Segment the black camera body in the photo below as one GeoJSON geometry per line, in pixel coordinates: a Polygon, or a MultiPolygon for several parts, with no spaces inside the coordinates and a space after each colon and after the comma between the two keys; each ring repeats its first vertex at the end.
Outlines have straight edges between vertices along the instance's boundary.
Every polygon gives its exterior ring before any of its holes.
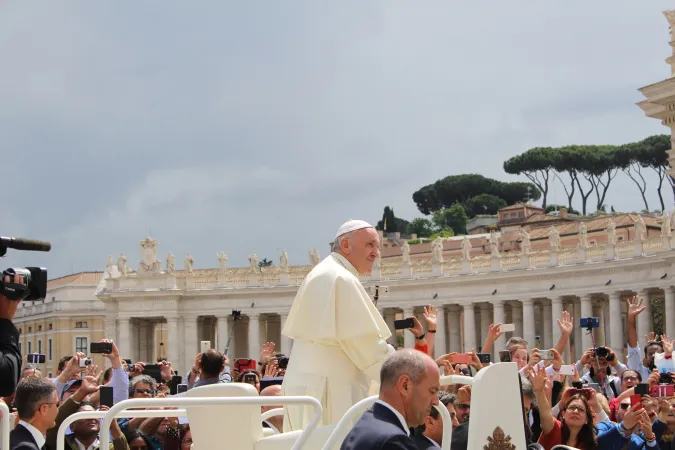
{"type": "Polygon", "coordinates": [[[45,299],[47,292],[47,269],[38,267],[28,267],[24,268],[11,268],[4,270],[0,279],[0,294],[11,300],[18,301],[24,300],[31,301],[37,301],[45,299]],[[15,283],[14,280],[15,275],[19,275],[24,276],[25,284],[15,283]],[[5,281],[6,277],[9,277],[9,282],[5,281]]]}
{"type": "Polygon", "coordinates": [[[241,320],[241,310],[232,310],[232,315],[233,321],[240,320],[241,320]]]}

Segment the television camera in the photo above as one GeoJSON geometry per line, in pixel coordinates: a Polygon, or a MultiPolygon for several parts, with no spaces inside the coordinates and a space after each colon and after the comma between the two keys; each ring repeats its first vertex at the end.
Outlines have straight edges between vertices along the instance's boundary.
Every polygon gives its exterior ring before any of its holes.
{"type": "MultiPolygon", "coordinates": [[[[27,300],[32,301],[41,300],[46,297],[47,287],[47,269],[39,267],[28,267],[24,268],[9,268],[4,270],[0,278],[0,294],[11,300],[16,301],[27,300]],[[15,283],[15,275],[21,275],[24,279],[24,283],[15,283]]],[[[0,237],[0,257],[5,257],[8,248],[26,251],[40,251],[47,252],[51,250],[51,244],[47,242],[20,238],[6,237],[0,237]]]]}

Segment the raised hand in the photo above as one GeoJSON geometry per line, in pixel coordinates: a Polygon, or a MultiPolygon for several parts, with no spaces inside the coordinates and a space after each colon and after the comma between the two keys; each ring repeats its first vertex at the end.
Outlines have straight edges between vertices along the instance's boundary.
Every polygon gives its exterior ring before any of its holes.
{"type": "Polygon", "coordinates": [[[633,429],[638,423],[642,414],[647,412],[643,409],[637,410],[642,405],[636,404],[631,406],[625,414],[622,422],[625,428],[629,430],[633,429]]]}
{"type": "Polygon", "coordinates": [[[537,370],[532,367],[526,367],[525,372],[527,376],[530,380],[532,384],[533,388],[535,392],[544,392],[548,378],[546,375],[545,370],[537,370]]]}
{"type": "Polygon", "coordinates": [[[427,330],[436,330],[437,326],[437,314],[436,309],[433,305],[429,305],[424,307],[424,318],[427,324],[427,330]]]}
{"type": "Polygon", "coordinates": [[[633,319],[643,311],[645,310],[647,306],[643,304],[644,299],[636,295],[628,299],[628,305],[627,318],[631,318],[633,319]]]}
{"type": "Polygon", "coordinates": [[[645,335],[645,341],[646,343],[651,342],[656,342],[656,336],[654,331],[651,331],[649,334],[645,335]]]}
{"type": "Polygon", "coordinates": [[[453,352],[443,355],[436,359],[436,364],[440,367],[444,365],[442,364],[448,360],[451,364],[453,357],[457,354],[456,352],[453,352]]]}
{"type": "Polygon", "coordinates": [[[528,364],[529,367],[532,367],[538,364],[541,360],[541,356],[538,348],[533,348],[530,354],[530,356],[528,364]]]}
{"type": "Polygon", "coordinates": [[[502,323],[497,323],[499,324],[490,324],[488,329],[487,340],[488,340],[494,343],[496,340],[504,334],[501,330],[502,323]]]}
{"type": "Polygon", "coordinates": [[[137,362],[130,368],[129,377],[132,378],[141,375],[145,368],[146,363],[142,362],[137,362]]]}
{"type": "Polygon", "coordinates": [[[581,365],[586,365],[591,363],[594,357],[594,348],[590,348],[585,351],[580,360],[581,365]]]}
{"type": "Polygon", "coordinates": [[[549,350],[554,354],[554,358],[552,361],[553,368],[558,372],[563,364],[563,361],[561,356],[558,352],[557,350],[553,349],[549,350]]]}
{"type": "MultiPolygon", "coordinates": [[[[87,374],[82,378],[82,382],[78,390],[82,392],[85,396],[94,393],[98,391],[100,387],[98,381],[98,377],[91,374],[87,374]]],[[[91,372],[94,373],[96,372],[91,372]]]]}
{"type": "Polygon", "coordinates": [[[171,362],[167,361],[162,361],[158,364],[161,366],[160,369],[160,373],[163,380],[167,381],[171,379],[172,377],[172,367],[171,362]]]}
{"type": "Polygon", "coordinates": [[[413,316],[408,318],[413,320],[414,325],[413,327],[408,329],[416,338],[418,338],[424,334],[424,330],[421,324],[417,318],[417,317],[413,316]]]}
{"type": "Polygon", "coordinates": [[[445,359],[442,363],[441,367],[443,367],[443,375],[447,376],[450,375],[456,375],[457,373],[454,369],[450,361],[445,359]]]}
{"type": "Polygon", "coordinates": [[[673,341],[668,335],[661,335],[661,341],[664,351],[666,359],[667,358],[671,356],[672,356],[674,342],[673,341]]]}
{"type": "Polygon", "coordinates": [[[277,377],[279,374],[278,363],[276,359],[272,359],[274,360],[269,360],[269,361],[266,365],[265,370],[263,376],[263,378],[270,378],[277,377]]]}
{"type": "Polygon", "coordinates": [[[275,343],[273,342],[267,342],[261,345],[260,356],[259,362],[264,363],[270,358],[274,356],[275,343]]]}
{"type": "Polygon", "coordinates": [[[557,320],[559,326],[562,334],[566,336],[570,336],[574,329],[574,325],[573,318],[567,311],[563,311],[561,319],[557,320]]]}

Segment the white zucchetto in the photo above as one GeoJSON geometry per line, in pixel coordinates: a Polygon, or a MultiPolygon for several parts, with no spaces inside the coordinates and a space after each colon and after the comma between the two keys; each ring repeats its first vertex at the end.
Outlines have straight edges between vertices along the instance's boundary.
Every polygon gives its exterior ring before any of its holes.
{"type": "Polygon", "coordinates": [[[357,230],[367,228],[375,228],[370,224],[362,220],[350,220],[346,222],[338,229],[335,237],[336,239],[344,234],[357,230]]]}

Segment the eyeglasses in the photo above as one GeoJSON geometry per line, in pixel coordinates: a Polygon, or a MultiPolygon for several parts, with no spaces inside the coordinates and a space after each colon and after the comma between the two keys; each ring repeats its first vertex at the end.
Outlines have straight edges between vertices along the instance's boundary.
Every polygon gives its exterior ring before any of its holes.
{"type": "Polygon", "coordinates": [[[638,378],[634,376],[625,376],[627,377],[623,377],[623,381],[633,382],[638,381],[638,378]]]}
{"type": "Polygon", "coordinates": [[[620,406],[622,410],[626,410],[630,408],[630,403],[621,403],[620,406]]]}
{"type": "Polygon", "coordinates": [[[192,445],[193,443],[193,441],[190,437],[189,439],[185,439],[181,441],[181,444],[184,445],[192,445]]]}
{"type": "Polygon", "coordinates": [[[153,395],[157,392],[155,390],[147,389],[135,389],[135,393],[140,394],[149,394],[153,395]]]}
{"type": "Polygon", "coordinates": [[[566,411],[584,413],[586,413],[586,409],[584,407],[580,406],[568,406],[566,409],[566,411]]]}

